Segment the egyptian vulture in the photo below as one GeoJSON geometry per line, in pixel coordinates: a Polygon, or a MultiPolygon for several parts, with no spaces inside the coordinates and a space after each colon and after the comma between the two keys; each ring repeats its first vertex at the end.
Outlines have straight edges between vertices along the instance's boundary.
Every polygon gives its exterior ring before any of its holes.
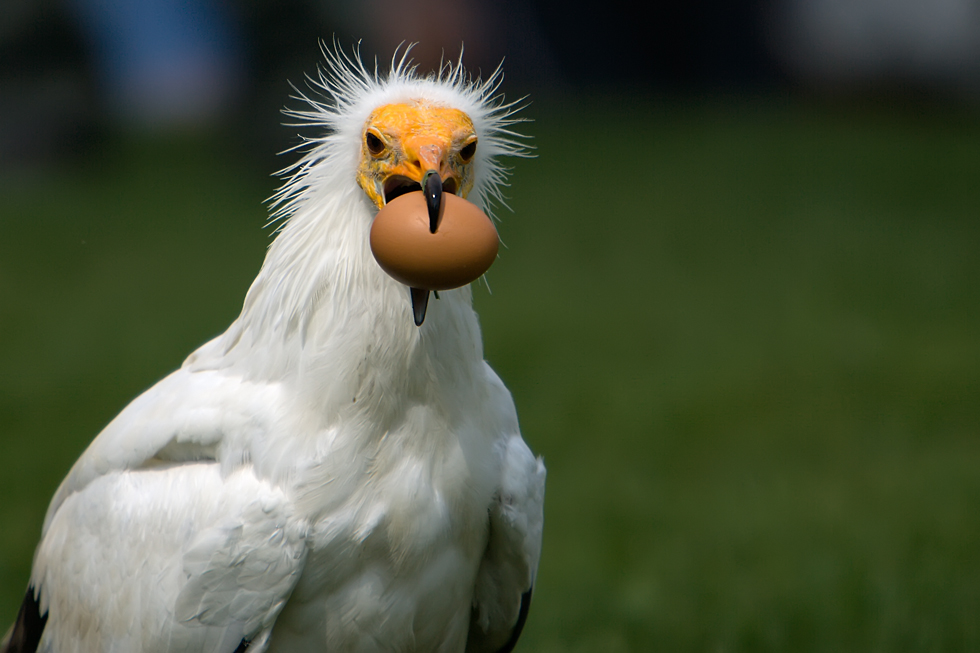
{"type": "Polygon", "coordinates": [[[132,401],[93,441],[63,480],[49,506],[23,606],[2,648],[7,652],[355,652],[394,651],[491,653],[512,651],[525,622],[541,548],[545,469],[522,439],[511,394],[483,359],[481,335],[469,285],[433,295],[404,285],[383,271],[368,245],[374,216],[398,195],[438,185],[426,201],[438,211],[440,190],[484,208],[499,197],[506,173],[498,158],[527,153],[514,129],[516,107],[496,96],[501,74],[474,80],[458,63],[422,76],[403,52],[394,58],[389,72],[370,71],[357,55],[333,49],[293,115],[317,130],[271,203],[280,226],[238,317],[224,333],[192,353],[181,367],[132,401]]]}

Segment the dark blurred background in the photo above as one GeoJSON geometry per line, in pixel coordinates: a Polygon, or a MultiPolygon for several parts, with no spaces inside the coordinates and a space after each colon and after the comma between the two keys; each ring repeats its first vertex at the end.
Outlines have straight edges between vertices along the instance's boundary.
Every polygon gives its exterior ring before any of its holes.
{"type": "Polygon", "coordinates": [[[0,455],[0,623],[15,616],[48,500],[80,451],[124,405],[234,320],[269,241],[264,202],[280,182],[269,175],[294,159],[275,154],[299,142],[279,111],[322,59],[320,40],[359,50],[384,69],[400,42],[418,42],[411,55],[427,70],[465,50],[466,67],[485,76],[504,60],[507,99],[524,97],[537,158],[515,162],[508,210],[497,210],[505,250],[476,295],[490,361],[514,393],[526,438],[550,466],[545,547],[535,601],[521,651],[980,650],[980,3],[975,0],[780,0],[578,4],[535,0],[328,3],[309,0],[5,0],[0,17],[0,455]]]}
{"type": "Polygon", "coordinates": [[[576,103],[585,95],[610,94],[619,97],[745,93],[848,96],[866,100],[872,93],[899,100],[914,96],[944,100],[975,100],[980,90],[980,7],[972,0],[907,1],[757,0],[733,3],[707,0],[684,3],[635,3],[616,0],[600,4],[508,0],[403,2],[388,0],[343,3],[308,0],[190,0],[8,0],[0,17],[0,163],[5,169],[98,147],[102,137],[125,129],[165,131],[189,126],[246,129],[252,136],[243,147],[265,157],[271,146],[289,145],[276,115],[293,84],[315,69],[321,39],[349,46],[360,41],[364,57],[387,63],[398,44],[417,42],[411,54],[426,69],[435,68],[441,56],[456,59],[464,42],[467,66],[486,75],[506,59],[507,92],[576,103]]]}

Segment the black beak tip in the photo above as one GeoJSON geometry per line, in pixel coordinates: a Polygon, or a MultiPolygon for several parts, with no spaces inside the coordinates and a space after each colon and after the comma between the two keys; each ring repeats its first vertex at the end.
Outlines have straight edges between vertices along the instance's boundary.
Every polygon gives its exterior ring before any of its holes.
{"type": "Polygon", "coordinates": [[[427,305],[429,297],[429,290],[420,289],[412,287],[410,293],[412,302],[414,322],[417,327],[421,326],[424,320],[426,313],[427,305]]]}
{"type": "Polygon", "coordinates": [[[437,229],[439,221],[439,216],[442,202],[443,184],[438,172],[433,169],[427,172],[423,181],[423,188],[429,219],[429,223],[430,233],[435,233],[437,229]]]}

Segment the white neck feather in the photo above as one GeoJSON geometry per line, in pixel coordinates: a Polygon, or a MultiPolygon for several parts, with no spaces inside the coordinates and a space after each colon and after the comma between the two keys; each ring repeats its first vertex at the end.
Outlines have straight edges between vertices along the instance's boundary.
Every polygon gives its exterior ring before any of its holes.
{"type": "Polygon", "coordinates": [[[439,292],[439,299],[431,298],[423,327],[414,326],[408,288],[386,275],[374,260],[368,242],[374,208],[352,178],[346,183],[328,184],[309,191],[269,248],[264,264],[248,292],[241,315],[223,335],[203,347],[187,361],[193,369],[230,368],[247,380],[286,383],[307,407],[324,416],[348,414],[351,408],[386,414],[397,407],[382,405],[387,397],[405,396],[406,389],[422,401],[442,393],[438,387],[463,382],[482,360],[482,343],[477,318],[471,307],[471,288],[439,292]]]}

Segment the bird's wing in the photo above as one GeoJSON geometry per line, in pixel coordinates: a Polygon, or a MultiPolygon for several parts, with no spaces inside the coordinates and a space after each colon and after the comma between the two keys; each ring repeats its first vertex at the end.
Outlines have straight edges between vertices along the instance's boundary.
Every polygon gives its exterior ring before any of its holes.
{"type": "Polygon", "coordinates": [[[259,493],[246,502],[237,517],[230,516],[220,525],[204,530],[182,554],[182,570],[187,580],[178,593],[174,609],[172,635],[168,651],[212,651],[222,653],[248,649],[253,652],[264,650],[275,621],[298,580],[307,553],[306,542],[307,524],[292,515],[291,506],[280,491],[261,483],[262,488],[251,488],[254,478],[245,480],[245,491],[258,489],[259,493]],[[216,646],[209,645],[209,641],[218,642],[216,646]]]}
{"type": "Polygon", "coordinates": [[[224,476],[216,462],[201,461],[106,473],[68,497],[56,513],[36,553],[32,578],[41,614],[47,614],[40,637],[39,651],[114,651],[232,653],[248,642],[250,651],[262,651],[275,620],[301,574],[306,554],[306,524],[293,514],[292,505],[281,489],[256,477],[248,465],[224,476]]]}
{"type": "Polygon", "coordinates": [[[51,503],[35,559],[27,605],[34,599],[42,616],[39,651],[139,650],[231,653],[248,648],[250,653],[263,650],[272,626],[303,569],[307,525],[293,514],[291,502],[276,485],[257,477],[244,452],[246,434],[265,429],[275,413],[278,391],[275,387],[249,383],[219,370],[193,372],[183,367],[134,400],[89,446],[62,484],[51,503]]]}
{"type": "MultiPolygon", "coordinates": [[[[503,463],[502,479],[489,511],[489,540],[478,572],[473,601],[473,615],[466,649],[467,653],[509,653],[517,642],[526,618],[539,559],[542,539],[544,489],[546,472],[542,460],[534,456],[517,430],[500,440],[503,463]]],[[[514,411],[508,393],[505,398],[514,411]]],[[[516,428],[516,414],[512,422],[516,428]]]]}
{"type": "Polygon", "coordinates": [[[45,520],[43,534],[64,501],[72,494],[80,491],[98,477],[114,471],[139,468],[156,463],[216,459],[219,447],[223,448],[222,460],[231,462],[244,456],[245,434],[268,431],[274,419],[280,394],[277,385],[247,382],[237,375],[221,370],[191,371],[186,365],[166,377],[132,401],[93,441],[72,467],[51,501],[45,520]]]}

